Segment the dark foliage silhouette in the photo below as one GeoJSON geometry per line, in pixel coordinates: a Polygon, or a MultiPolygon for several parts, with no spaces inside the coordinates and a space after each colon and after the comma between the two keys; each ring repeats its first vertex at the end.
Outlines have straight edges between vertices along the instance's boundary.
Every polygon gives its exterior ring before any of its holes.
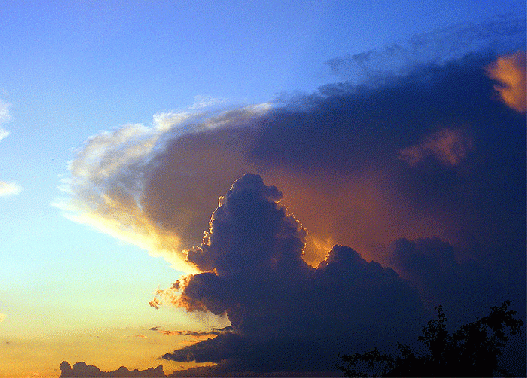
{"type": "Polygon", "coordinates": [[[516,311],[509,310],[510,301],[506,301],[500,306],[491,308],[490,314],[471,323],[462,326],[451,334],[447,329],[447,319],[441,306],[437,307],[437,319],[429,321],[418,338],[421,347],[415,351],[408,345],[398,343],[398,354],[392,355],[382,353],[376,348],[371,351],[342,356],[342,363],[338,367],[348,376],[358,377],[377,376],[443,376],[470,376],[489,377],[495,374],[508,375],[508,371],[498,371],[498,359],[511,334],[515,335],[522,331],[523,321],[516,318],[516,311]]]}

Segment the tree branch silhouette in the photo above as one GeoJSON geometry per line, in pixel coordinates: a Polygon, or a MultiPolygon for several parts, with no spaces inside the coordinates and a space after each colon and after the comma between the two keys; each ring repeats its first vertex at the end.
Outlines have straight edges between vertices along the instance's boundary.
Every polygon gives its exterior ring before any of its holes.
{"type": "Polygon", "coordinates": [[[414,352],[410,346],[398,343],[398,354],[394,355],[383,354],[376,348],[371,351],[340,356],[343,363],[337,367],[347,376],[354,377],[383,376],[425,376],[429,377],[444,376],[477,376],[481,377],[492,376],[496,373],[507,376],[507,371],[498,371],[498,359],[509,339],[509,335],[516,335],[522,331],[523,321],[515,317],[516,311],[508,309],[511,301],[506,301],[500,306],[491,308],[490,314],[470,323],[462,326],[451,335],[447,329],[447,319],[442,306],[436,307],[438,319],[430,320],[422,331],[422,335],[418,337],[418,341],[425,347],[426,352],[422,353],[414,352]]]}

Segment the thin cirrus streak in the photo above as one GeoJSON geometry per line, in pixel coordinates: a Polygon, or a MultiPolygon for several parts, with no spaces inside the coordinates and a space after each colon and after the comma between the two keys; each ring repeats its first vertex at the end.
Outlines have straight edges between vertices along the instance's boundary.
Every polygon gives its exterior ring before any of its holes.
{"type": "Polygon", "coordinates": [[[4,139],[5,138],[10,134],[9,131],[6,130],[2,128],[0,128],[0,140],[4,139]]]}
{"type": "Polygon", "coordinates": [[[380,81],[389,80],[392,75],[399,76],[406,75],[417,66],[432,63],[441,65],[454,60],[460,59],[469,54],[477,53],[488,49],[502,55],[515,50],[524,49],[525,43],[525,19],[512,14],[508,14],[488,19],[480,24],[472,24],[452,25],[448,27],[414,35],[406,41],[389,45],[382,49],[367,51],[351,55],[330,59],[326,63],[335,74],[347,80],[356,81],[357,77],[368,78],[380,81]]]}

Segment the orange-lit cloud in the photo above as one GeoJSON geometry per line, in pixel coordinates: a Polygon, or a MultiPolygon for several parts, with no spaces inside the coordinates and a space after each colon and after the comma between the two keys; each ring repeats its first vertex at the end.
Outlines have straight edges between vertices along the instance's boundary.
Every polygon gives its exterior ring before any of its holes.
{"type": "Polygon", "coordinates": [[[486,69],[491,78],[500,82],[500,84],[494,87],[500,94],[502,101],[511,108],[519,112],[526,112],[527,107],[526,102],[526,52],[516,52],[515,54],[503,56],[499,58],[486,69]]]}
{"type": "MultiPolygon", "coordinates": [[[[391,89],[397,94],[385,99],[382,88],[365,94],[346,92],[317,99],[312,107],[308,99],[303,110],[279,109],[263,104],[216,113],[186,111],[161,113],[154,117],[153,126],[128,125],[110,133],[104,133],[90,139],[70,164],[71,179],[65,183],[71,199],[61,205],[71,219],[89,225],[165,258],[177,269],[189,273],[197,273],[195,267],[185,262],[188,249],[200,243],[212,213],[218,204],[217,199],[237,179],[247,172],[259,173],[266,182],[273,183],[284,190],[283,204],[308,230],[304,260],[315,266],[325,258],[330,242],[351,245],[368,260],[383,261],[382,248],[398,238],[440,237],[449,242],[457,242],[458,228],[467,223],[451,215],[436,197],[424,206],[415,202],[415,183],[403,182],[401,177],[415,176],[412,167],[433,159],[443,170],[459,166],[477,149],[473,136],[479,128],[481,109],[471,109],[472,99],[465,101],[467,94],[478,98],[483,97],[480,90],[453,88],[438,75],[434,88],[417,76],[402,80],[400,86],[391,89]],[[458,114],[455,118],[440,111],[445,102],[458,114]],[[406,90],[409,79],[416,93],[406,90]],[[438,125],[464,125],[455,126],[438,129],[438,125]],[[446,89],[455,91],[445,97],[446,89]]],[[[461,68],[459,74],[478,84],[485,71],[461,68]]],[[[427,201],[432,197],[423,190],[419,192],[427,201]]],[[[435,75],[432,69],[427,75],[435,75]]]]}
{"type": "MultiPolygon", "coordinates": [[[[154,308],[158,310],[161,305],[175,306],[179,306],[178,305],[180,298],[179,292],[180,286],[180,280],[177,280],[170,288],[164,289],[156,289],[155,296],[153,300],[149,302],[149,305],[154,308]]],[[[189,275],[181,278],[181,282],[185,283],[187,279],[193,275],[189,275]]]]}
{"type": "Polygon", "coordinates": [[[4,139],[6,137],[10,134],[8,131],[2,128],[0,128],[0,140],[4,139]]]}
{"type": "Polygon", "coordinates": [[[446,128],[439,131],[435,132],[428,136],[418,144],[404,149],[400,151],[399,158],[405,161],[411,166],[417,165],[428,157],[433,157],[442,164],[449,166],[455,166],[461,163],[473,146],[472,140],[460,130],[446,128]]]}
{"type": "MultiPolygon", "coordinates": [[[[502,115],[496,116],[502,107],[483,90],[489,83],[484,70],[487,60],[462,61],[447,67],[422,67],[416,73],[390,83],[387,89],[382,86],[359,90],[325,87],[322,92],[302,100],[305,104],[279,107],[264,104],[215,113],[186,111],[161,113],[155,116],[152,126],[126,125],[115,131],[103,133],[88,140],[70,165],[71,178],[64,185],[70,198],[61,205],[70,218],[137,245],[171,262],[176,269],[188,273],[199,273],[195,266],[186,262],[188,250],[201,242],[219,198],[232,183],[248,172],[259,174],[265,181],[283,190],[282,204],[307,230],[303,259],[313,267],[324,260],[332,244],[350,245],[366,259],[386,263],[386,246],[400,238],[412,239],[438,237],[447,243],[483,244],[495,241],[497,233],[507,233],[506,240],[513,240],[516,226],[501,230],[493,226],[498,221],[505,221],[516,205],[508,191],[520,180],[506,168],[517,161],[524,147],[512,145],[521,139],[514,118],[504,123],[502,115]],[[451,76],[466,84],[452,87],[451,76]],[[497,187],[504,179],[505,169],[508,186],[497,187]],[[428,160],[439,164],[424,164],[428,160]]],[[[180,296],[170,290],[160,291],[150,305],[156,308],[161,304],[179,304],[180,296]]]]}

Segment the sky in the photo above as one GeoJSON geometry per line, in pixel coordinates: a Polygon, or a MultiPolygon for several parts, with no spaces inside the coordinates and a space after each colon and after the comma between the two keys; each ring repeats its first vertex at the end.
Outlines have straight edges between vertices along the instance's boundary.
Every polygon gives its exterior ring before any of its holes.
{"type": "MultiPolygon", "coordinates": [[[[525,3],[520,1],[266,1],[186,2],[6,1],[0,9],[0,274],[0,377],[58,377],[60,363],[85,361],[103,370],[152,368],[162,364],[166,372],[216,364],[223,371],[325,371],[338,353],[389,343],[414,334],[440,303],[455,324],[473,320],[508,298],[525,319],[525,3]],[[275,365],[258,362],[264,356],[275,365]]],[[[511,361],[523,351],[508,350],[511,361]]]]}

